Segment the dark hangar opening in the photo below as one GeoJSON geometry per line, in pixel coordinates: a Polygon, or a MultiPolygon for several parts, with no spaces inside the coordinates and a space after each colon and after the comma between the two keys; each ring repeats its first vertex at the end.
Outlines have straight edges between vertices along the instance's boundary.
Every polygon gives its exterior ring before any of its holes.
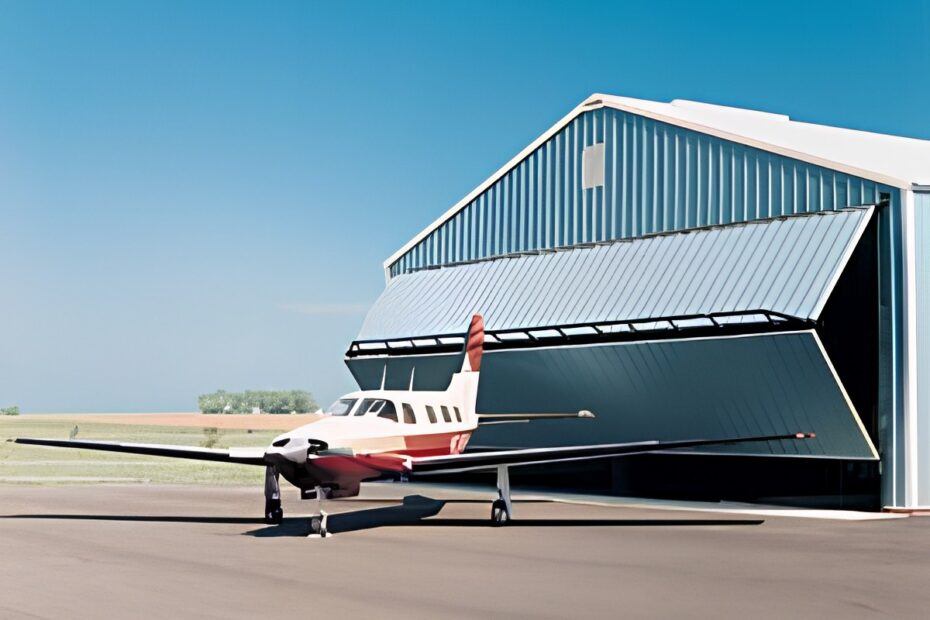
{"type": "Polygon", "coordinates": [[[879,387],[879,287],[877,241],[877,217],[873,217],[860,240],[826,304],[816,329],[825,349],[873,444],[880,450],[878,429],[879,387]]]}

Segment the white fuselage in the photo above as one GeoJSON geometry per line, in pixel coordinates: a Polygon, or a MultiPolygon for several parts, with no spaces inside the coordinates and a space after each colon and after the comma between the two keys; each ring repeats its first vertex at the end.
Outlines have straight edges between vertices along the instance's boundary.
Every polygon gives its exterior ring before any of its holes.
{"type": "Polygon", "coordinates": [[[275,459],[282,475],[292,483],[303,489],[321,486],[332,488],[335,496],[355,495],[361,480],[379,475],[383,469],[367,468],[356,457],[365,456],[383,463],[389,459],[398,462],[397,456],[429,456],[461,453],[479,422],[475,410],[479,373],[464,370],[454,374],[446,391],[380,390],[357,391],[347,394],[334,403],[316,420],[275,438],[265,454],[275,459]]]}

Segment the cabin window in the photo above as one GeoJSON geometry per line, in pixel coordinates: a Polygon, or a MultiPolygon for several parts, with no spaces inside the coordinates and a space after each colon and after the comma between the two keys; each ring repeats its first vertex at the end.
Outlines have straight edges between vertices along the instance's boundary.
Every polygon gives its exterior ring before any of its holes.
{"type": "Polygon", "coordinates": [[[388,419],[398,423],[398,416],[394,405],[391,401],[381,400],[377,406],[377,410],[372,409],[378,417],[388,419]]]}
{"type": "Polygon", "coordinates": [[[460,411],[458,407],[453,407],[455,417],[458,422],[462,422],[462,419],[460,411]]]}
{"type": "Polygon", "coordinates": [[[411,405],[407,403],[402,403],[404,422],[409,424],[413,424],[416,422],[415,415],[413,409],[411,405]]]}
{"type": "Polygon", "coordinates": [[[442,415],[445,422],[447,422],[447,423],[452,421],[448,407],[444,406],[441,406],[442,415]]]}
{"type": "Polygon", "coordinates": [[[432,406],[427,405],[426,408],[428,418],[431,424],[437,422],[436,412],[432,406]]]}
{"type": "Polygon", "coordinates": [[[330,405],[324,412],[326,414],[336,416],[347,416],[358,399],[339,399],[330,405]]]}

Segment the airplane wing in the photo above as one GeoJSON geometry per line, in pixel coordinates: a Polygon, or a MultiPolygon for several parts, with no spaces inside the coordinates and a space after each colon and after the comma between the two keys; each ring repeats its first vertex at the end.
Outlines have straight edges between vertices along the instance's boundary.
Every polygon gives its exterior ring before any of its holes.
{"type": "Polygon", "coordinates": [[[39,439],[30,438],[18,438],[9,440],[19,444],[88,449],[105,451],[180,458],[209,461],[235,463],[253,465],[268,465],[264,459],[265,452],[264,448],[240,448],[216,449],[187,446],[109,442],[105,441],[39,439]]]}
{"type": "Polygon", "coordinates": [[[491,469],[501,466],[519,466],[605,458],[687,448],[753,442],[783,440],[801,440],[815,437],[814,433],[800,433],[747,437],[728,439],[708,439],[673,441],[646,441],[642,442],[544,448],[535,448],[480,452],[428,457],[408,457],[404,464],[409,473],[419,475],[440,474],[491,469]]]}

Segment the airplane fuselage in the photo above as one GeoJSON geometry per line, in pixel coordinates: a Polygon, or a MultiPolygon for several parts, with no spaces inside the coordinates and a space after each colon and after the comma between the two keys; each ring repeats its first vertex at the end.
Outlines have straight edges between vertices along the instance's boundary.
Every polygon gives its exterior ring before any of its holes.
{"type": "Polygon", "coordinates": [[[478,423],[475,406],[479,372],[463,371],[454,375],[446,391],[380,390],[359,391],[347,394],[335,402],[316,420],[275,438],[266,453],[286,480],[305,491],[319,487],[328,488],[331,498],[357,495],[361,481],[382,476],[385,471],[401,470],[402,456],[416,457],[458,454],[464,450],[478,423]]]}

